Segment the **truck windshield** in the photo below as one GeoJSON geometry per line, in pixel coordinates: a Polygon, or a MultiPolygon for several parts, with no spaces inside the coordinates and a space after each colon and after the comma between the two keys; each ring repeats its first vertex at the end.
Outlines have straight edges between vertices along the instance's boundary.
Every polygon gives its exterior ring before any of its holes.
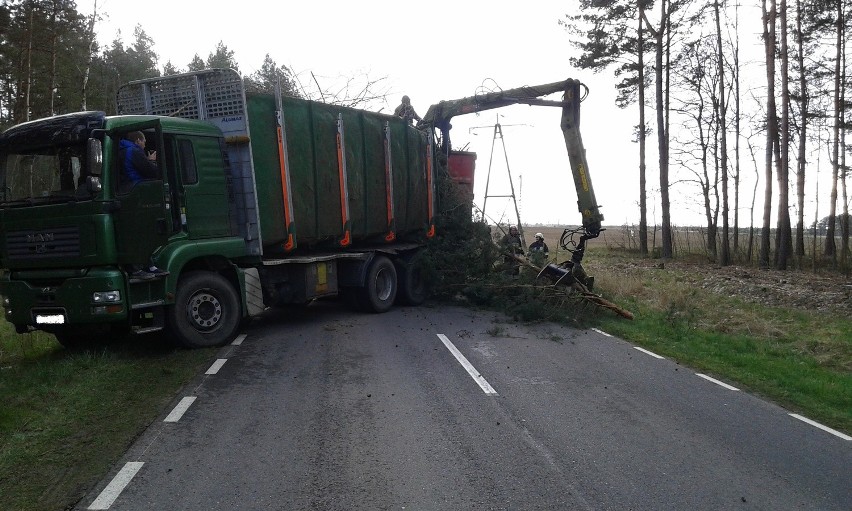
{"type": "Polygon", "coordinates": [[[0,153],[0,182],[3,188],[0,194],[0,205],[27,205],[66,201],[70,199],[87,197],[85,184],[85,144],[56,146],[39,149],[22,151],[10,150],[0,153]]]}

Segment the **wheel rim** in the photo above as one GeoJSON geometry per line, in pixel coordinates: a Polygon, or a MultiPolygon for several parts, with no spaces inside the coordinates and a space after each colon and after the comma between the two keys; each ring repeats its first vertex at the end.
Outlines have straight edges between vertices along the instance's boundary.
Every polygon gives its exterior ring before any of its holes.
{"type": "Polygon", "coordinates": [[[199,291],[192,296],[188,302],[187,313],[192,325],[199,330],[210,330],[216,327],[222,318],[223,310],[221,303],[217,297],[206,291],[199,291]]]}
{"type": "Polygon", "coordinates": [[[393,288],[393,282],[392,277],[387,270],[383,269],[376,274],[375,284],[376,296],[382,301],[387,301],[391,296],[393,288]]]}

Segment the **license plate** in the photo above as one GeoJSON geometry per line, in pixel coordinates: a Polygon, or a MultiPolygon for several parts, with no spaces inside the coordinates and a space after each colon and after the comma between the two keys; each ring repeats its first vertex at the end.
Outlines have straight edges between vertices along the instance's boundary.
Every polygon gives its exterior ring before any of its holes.
{"type": "Polygon", "coordinates": [[[64,315],[60,314],[53,315],[36,315],[35,320],[36,324],[64,324],[65,320],[64,315]]]}

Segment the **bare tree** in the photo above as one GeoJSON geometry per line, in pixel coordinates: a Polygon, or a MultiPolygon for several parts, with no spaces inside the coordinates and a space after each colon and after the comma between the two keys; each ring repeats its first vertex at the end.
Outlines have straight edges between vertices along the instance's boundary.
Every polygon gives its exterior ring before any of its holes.
{"type": "Polygon", "coordinates": [[[842,50],[844,43],[844,0],[835,0],[836,8],[836,35],[834,85],[834,123],[831,161],[832,165],[832,185],[829,205],[830,209],[823,256],[836,265],[837,259],[835,237],[836,226],[838,186],[840,166],[840,127],[843,122],[843,109],[840,101],[842,84],[841,75],[842,50]]]}
{"type": "Polygon", "coordinates": [[[90,72],[96,46],[96,36],[94,28],[98,18],[97,9],[97,0],[95,0],[92,13],[88,20],[87,28],[85,36],[88,46],[88,52],[83,66],[81,90],[81,110],[85,111],[88,110],[87,105],[87,97],[90,72]]]}
{"type": "Polygon", "coordinates": [[[808,117],[808,91],[804,58],[804,35],[802,30],[803,0],[796,0],[796,25],[795,38],[797,45],[797,59],[799,71],[799,83],[798,100],[800,116],[797,175],[797,223],[794,253],[800,261],[798,266],[802,267],[804,255],[804,213],[805,181],[807,158],[806,148],[808,117]]]}
{"type": "Polygon", "coordinates": [[[715,0],[714,5],[718,59],[718,85],[719,89],[718,102],[718,108],[716,112],[719,130],[720,157],[719,164],[721,168],[722,186],[722,242],[720,264],[725,267],[731,263],[729,236],[728,170],[727,149],[727,126],[726,122],[727,112],[725,100],[726,93],[725,86],[725,68],[724,49],[722,43],[721,16],[720,11],[720,0],[715,0]]]}
{"type": "Polygon", "coordinates": [[[646,140],[647,130],[645,118],[645,93],[644,52],[644,32],[642,28],[642,18],[644,14],[643,0],[637,0],[637,17],[638,21],[637,34],[637,56],[638,60],[637,69],[638,76],[637,81],[639,117],[638,135],[639,149],[639,208],[640,212],[639,235],[639,245],[640,254],[648,255],[647,226],[646,153],[646,140]]]}
{"type": "Polygon", "coordinates": [[[776,231],[776,250],[775,265],[777,269],[786,269],[788,260],[791,255],[791,237],[789,207],[789,148],[790,138],[789,107],[790,103],[789,84],[789,71],[787,9],[786,0],[780,0],[779,17],[779,23],[781,27],[781,77],[781,104],[780,159],[777,163],[778,194],[779,198],[778,217],[776,231]]]}
{"type": "Polygon", "coordinates": [[[765,62],[767,82],[766,123],[765,174],[766,178],[764,196],[764,205],[759,262],[762,267],[769,267],[770,249],[772,190],[773,172],[772,167],[774,150],[777,144],[777,128],[775,94],[775,66],[776,32],[775,22],[777,15],[775,0],[769,0],[769,7],[767,7],[767,0],[762,0],[762,16],[765,62]]]}
{"type": "Polygon", "coordinates": [[[753,165],[754,169],[755,177],[754,185],[752,193],[752,198],[750,210],[750,216],[747,254],[746,259],[747,261],[751,262],[753,257],[754,233],[754,212],[759,180],[759,166],[755,154],[755,148],[751,141],[753,137],[749,136],[746,140],[753,165]]]}
{"type": "MultiPolygon", "coordinates": [[[[840,158],[840,176],[842,195],[842,206],[843,214],[841,220],[841,267],[845,270],[849,269],[850,244],[849,205],[847,190],[847,184],[848,168],[846,165],[846,153],[848,149],[846,142],[846,133],[849,128],[848,124],[844,122],[844,128],[842,131],[840,145],[843,149],[840,158]]],[[[841,51],[842,55],[841,76],[840,83],[847,84],[846,63],[846,39],[844,36],[841,51]]],[[[841,87],[840,98],[841,112],[840,117],[845,121],[846,97],[847,86],[841,87]]]]}
{"type": "Polygon", "coordinates": [[[28,24],[25,55],[23,65],[22,81],[24,82],[23,116],[23,120],[27,121],[31,120],[31,99],[33,76],[33,42],[35,35],[35,29],[34,25],[36,4],[35,0],[29,0],[26,4],[28,24]]]}
{"type": "Polygon", "coordinates": [[[740,163],[741,116],[740,99],[741,101],[740,83],[739,40],[739,3],[735,2],[734,38],[732,64],[731,68],[734,85],[735,115],[735,159],[734,182],[734,202],[733,253],[737,253],[739,241],[739,210],[740,178],[741,174],[740,163]]]}
{"type": "Polygon", "coordinates": [[[303,98],[349,107],[367,108],[380,112],[388,105],[387,97],[390,93],[386,77],[373,78],[365,71],[361,71],[349,76],[340,75],[336,77],[330,77],[318,76],[311,72],[296,73],[293,77],[295,88],[303,98]],[[310,76],[310,80],[302,79],[306,74],[310,76]]]}
{"type": "Polygon", "coordinates": [[[697,162],[699,169],[695,170],[692,161],[682,161],[682,166],[692,172],[701,191],[702,206],[707,228],[706,249],[712,259],[717,260],[718,253],[717,246],[719,201],[718,186],[719,177],[718,152],[718,140],[719,124],[715,112],[718,101],[716,95],[718,75],[713,68],[717,64],[712,45],[706,37],[700,36],[695,40],[687,44],[678,59],[679,65],[676,70],[678,80],[686,89],[681,96],[690,100],[676,99],[673,111],[690,120],[682,126],[686,136],[682,140],[676,136],[673,152],[676,158],[684,157],[697,162]],[[713,154],[713,174],[710,173],[711,159],[711,150],[713,154]]]}
{"type": "Polygon", "coordinates": [[[643,10],[643,18],[648,31],[655,39],[655,87],[658,151],[661,204],[661,258],[670,259],[673,255],[673,247],[670,199],[669,158],[668,79],[668,60],[664,58],[669,55],[671,31],[671,2],[667,0],[660,0],[660,16],[659,23],[655,28],[650,22],[643,10]]]}

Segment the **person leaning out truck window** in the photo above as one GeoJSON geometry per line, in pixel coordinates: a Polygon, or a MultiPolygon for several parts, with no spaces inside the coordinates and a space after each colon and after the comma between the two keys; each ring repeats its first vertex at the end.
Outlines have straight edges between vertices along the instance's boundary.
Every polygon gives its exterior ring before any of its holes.
{"type": "Polygon", "coordinates": [[[121,140],[119,152],[121,160],[122,178],[124,185],[129,187],[143,180],[150,179],[160,179],[160,172],[156,162],[156,151],[151,151],[146,154],[145,149],[146,139],[144,134],[140,131],[134,131],[127,134],[126,138],[121,140]]]}
{"type": "MultiPolygon", "coordinates": [[[[145,152],[146,137],[141,131],[134,131],[127,134],[126,138],[121,140],[119,152],[122,172],[122,186],[128,188],[143,180],[152,180],[161,179],[159,169],[156,163],[156,151],[145,152]]],[[[169,275],[168,271],[160,269],[151,261],[147,267],[141,267],[137,265],[129,265],[127,269],[133,279],[149,279],[169,275]]]]}

